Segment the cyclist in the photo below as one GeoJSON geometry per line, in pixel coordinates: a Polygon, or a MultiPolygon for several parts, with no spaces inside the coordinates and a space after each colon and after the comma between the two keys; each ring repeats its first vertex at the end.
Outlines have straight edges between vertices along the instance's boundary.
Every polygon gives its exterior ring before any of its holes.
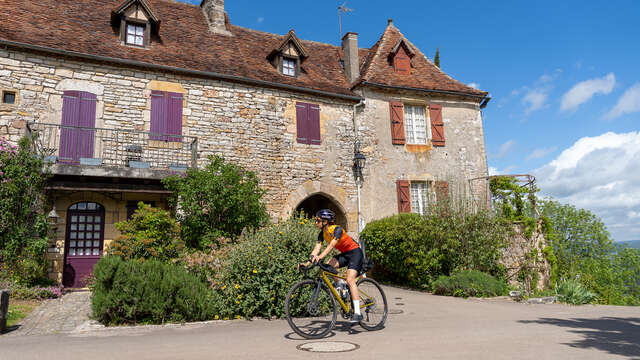
{"type": "MultiPolygon", "coordinates": [[[[362,266],[363,260],[363,253],[358,243],[351,238],[342,228],[334,223],[335,215],[331,210],[323,209],[316,213],[316,225],[321,231],[318,236],[317,242],[310,256],[312,262],[317,263],[328,255],[334,247],[341,253],[333,257],[325,263],[336,268],[347,266],[346,278],[350,291],[353,303],[354,312],[350,320],[351,323],[359,323],[363,318],[360,311],[360,299],[358,289],[356,283],[356,279],[362,266]],[[321,248],[324,241],[328,242],[327,247],[320,253],[321,248]]],[[[309,262],[303,265],[309,266],[309,262]]]]}

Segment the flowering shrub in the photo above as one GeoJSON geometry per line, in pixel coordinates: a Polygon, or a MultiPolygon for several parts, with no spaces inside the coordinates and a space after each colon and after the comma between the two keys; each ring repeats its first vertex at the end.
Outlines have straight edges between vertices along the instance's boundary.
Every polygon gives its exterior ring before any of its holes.
{"type": "Polygon", "coordinates": [[[183,267],[189,272],[197,276],[203,281],[213,287],[226,258],[231,248],[231,239],[220,237],[215,244],[211,244],[207,246],[202,250],[198,250],[186,251],[181,254],[179,258],[174,260],[175,263],[183,267]]]}
{"type": "Polygon", "coordinates": [[[166,262],[170,260],[178,257],[184,246],[179,237],[180,230],[176,222],[167,211],[157,208],[155,208],[140,202],[136,211],[130,220],[115,224],[122,235],[116,238],[108,249],[107,254],[119,256],[126,260],[131,259],[138,259],[143,260],[152,258],[157,260],[166,262]]]}
{"type": "Polygon", "coordinates": [[[297,264],[307,259],[316,242],[318,231],[312,223],[303,218],[292,218],[284,222],[273,225],[247,235],[234,245],[222,267],[211,285],[215,289],[216,316],[220,318],[253,317],[284,317],[284,302],[286,293],[295,282],[302,279],[302,274],[297,271],[297,264]]]}
{"type": "Polygon", "coordinates": [[[0,277],[8,278],[25,285],[33,285],[46,278],[47,263],[45,258],[47,245],[47,226],[43,207],[44,201],[43,190],[47,175],[43,173],[42,161],[30,151],[30,142],[28,138],[21,138],[18,148],[2,138],[0,142],[0,277]]]}
{"type": "Polygon", "coordinates": [[[59,298],[62,294],[63,289],[62,285],[40,286],[36,286],[30,287],[6,281],[0,283],[0,289],[9,289],[12,298],[17,299],[30,299],[41,300],[55,298],[59,298]]]}

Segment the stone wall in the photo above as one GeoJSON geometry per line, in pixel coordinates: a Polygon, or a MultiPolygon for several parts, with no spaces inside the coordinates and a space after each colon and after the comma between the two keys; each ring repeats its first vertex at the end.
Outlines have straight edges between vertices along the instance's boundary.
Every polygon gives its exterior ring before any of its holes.
{"type": "Polygon", "coordinates": [[[526,291],[537,289],[544,289],[549,287],[551,275],[551,265],[544,256],[543,249],[549,245],[542,230],[542,222],[538,221],[535,226],[530,237],[525,236],[526,231],[525,225],[521,223],[517,223],[513,225],[514,234],[511,238],[508,247],[504,250],[501,262],[505,267],[507,271],[507,281],[512,285],[516,286],[520,285],[524,286],[526,291]],[[520,280],[521,274],[526,275],[524,281],[520,280]]]}

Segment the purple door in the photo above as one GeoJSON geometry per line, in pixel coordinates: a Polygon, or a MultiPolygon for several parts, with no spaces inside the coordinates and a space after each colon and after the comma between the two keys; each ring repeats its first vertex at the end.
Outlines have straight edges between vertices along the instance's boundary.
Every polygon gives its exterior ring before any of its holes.
{"type": "Polygon", "coordinates": [[[96,95],[91,93],[79,91],[65,91],[63,97],[63,105],[60,138],[60,147],[59,160],[63,163],[79,163],[79,158],[92,158],[94,150],[95,117],[96,115],[96,95]]]}
{"type": "Polygon", "coordinates": [[[65,243],[65,261],[63,277],[63,286],[68,287],[77,288],[84,287],[86,282],[86,277],[93,273],[93,267],[98,261],[102,255],[104,236],[104,218],[105,212],[104,208],[99,204],[91,202],[81,202],[72,205],[67,212],[67,223],[65,243]]]}

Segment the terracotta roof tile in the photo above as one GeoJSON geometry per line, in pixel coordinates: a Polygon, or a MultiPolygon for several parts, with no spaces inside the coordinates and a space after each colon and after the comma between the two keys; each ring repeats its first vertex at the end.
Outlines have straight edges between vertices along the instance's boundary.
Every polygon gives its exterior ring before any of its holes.
{"type": "MultiPolygon", "coordinates": [[[[342,52],[340,47],[311,41],[301,41],[310,56],[301,63],[302,73],[297,77],[284,76],[266,59],[270,52],[281,44],[285,36],[266,33],[231,25],[227,26],[233,36],[210,34],[204,13],[199,6],[165,0],[146,0],[162,24],[158,35],[154,35],[149,49],[120,45],[119,30],[110,24],[111,11],[122,4],[123,0],[40,0],[36,1],[2,0],[0,4],[0,39],[92,55],[129,60],[165,66],[217,73],[323,91],[338,94],[354,96],[341,64],[342,52]]],[[[475,94],[485,94],[466,86],[452,79],[438,69],[416,49],[417,54],[412,61],[414,68],[412,77],[402,77],[387,70],[385,52],[396,44],[393,40],[404,36],[391,25],[371,50],[360,49],[362,69],[366,70],[361,77],[369,81],[395,85],[459,91],[475,94]]]]}

